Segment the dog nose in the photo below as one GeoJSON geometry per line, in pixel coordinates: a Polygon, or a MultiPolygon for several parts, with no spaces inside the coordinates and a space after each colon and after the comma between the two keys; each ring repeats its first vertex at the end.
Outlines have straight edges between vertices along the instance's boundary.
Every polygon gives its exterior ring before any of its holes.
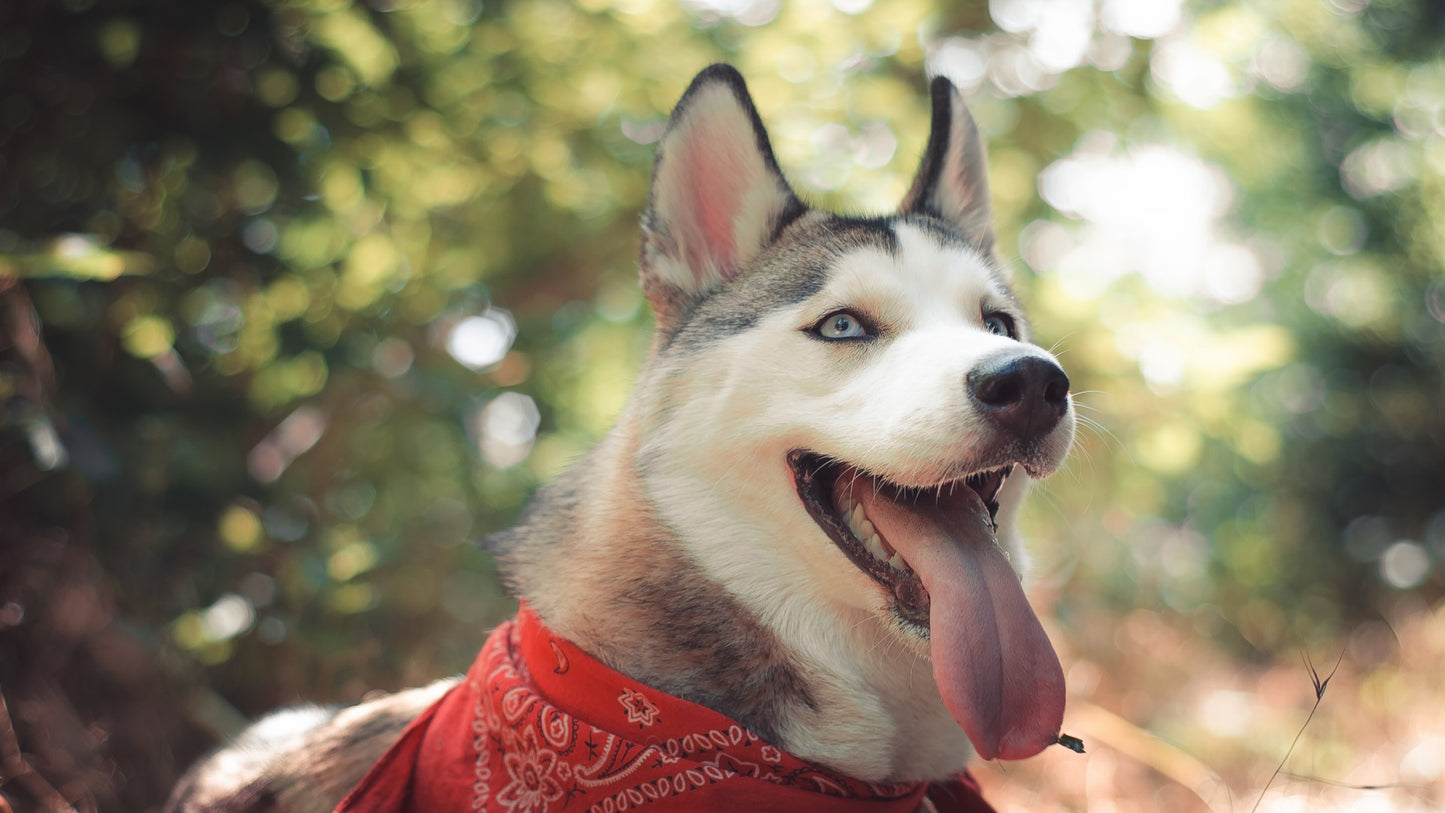
{"type": "Polygon", "coordinates": [[[1034,437],[1046,433],[1054,428],[1067,410],[1070,383],[1068,377],[1058,365],[1046,359],[1029,355],[1009,355],[999,358],[986,359],[966,375],[967,388],[975,403],[994,421],[1021,437],[1034,437]]]}

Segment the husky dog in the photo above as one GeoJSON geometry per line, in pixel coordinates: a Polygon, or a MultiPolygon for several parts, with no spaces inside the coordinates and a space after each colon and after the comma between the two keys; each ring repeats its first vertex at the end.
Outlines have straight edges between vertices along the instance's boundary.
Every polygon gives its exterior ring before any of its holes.
{"type": "MultiPolygon", "coordinates": [[[[1059,737],[1066,691],[1059,662],[1021,587],[1012,522],[1029,481],[1052,474],[1073,442],[1074,422],[1068,379],[1052,355],[1030,342],[1029,324],[996,258],[983,143],[958,91],[943,77],[932,80],[932,131],[918,173],[896,215],[845,217],[809,208],[789,189],[740,74],[719,64],[702,71],[679,102],[661,139],[642,228],[641,283],[656,316],[656,338],[631,400],[612,432],[567,474],[540,491],[519,524],[491,541],[513,591],[559,636],[636,682],[722,713],[786,753],[868,783],[933,781],[955,775],[974,757],[1016,759],[1036,754],[1059,737]]],[[[172,797],[170,810],[330,811],[410,722],[453,684],[446,681],[343,710],[290,710],[258,723],[235,744],[193,769],[172,797]]]]}

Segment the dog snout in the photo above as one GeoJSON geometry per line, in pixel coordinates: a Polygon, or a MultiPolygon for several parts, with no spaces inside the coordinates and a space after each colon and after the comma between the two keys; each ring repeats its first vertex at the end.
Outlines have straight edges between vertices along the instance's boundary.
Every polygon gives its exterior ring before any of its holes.
{"type": "Polygon", "coordinates": [[[1038,437],[1052,430],[1068,410],[1069,378],[1055,362],[1037,356],[1010,354],[1005,356],[986,359],[967,374],[966,381],[969,394],[976,405],[996,423],[1022,438],[1038,437]]]}

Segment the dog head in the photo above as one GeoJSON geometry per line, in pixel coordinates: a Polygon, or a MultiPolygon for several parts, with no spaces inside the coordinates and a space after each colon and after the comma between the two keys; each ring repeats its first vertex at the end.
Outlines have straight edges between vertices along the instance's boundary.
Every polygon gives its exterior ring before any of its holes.
{"type": "MultiPolygon", "coordinates": [[[[1011,565],[1010,523],[1027,481],[1055,471],[1072,442],[1074,418],[1067,377],[1051,354],[1030,342],[1030,327],[1003,270],[995,261],[983,142],[960,96],[945,78],[933,80],[933,126],[921,168],[898,212],[887,217],[844,217],[806,208],[786,183],[741,77],[728,66],[713,66],[698,76],[677,106],[661,141],[643,233],[640,276],[659,323],[654,349],[632,410],[639,440],[636,461],[648,498],[693,558],[778,633],[817,681],[852,699],[861,719],[881,715],[880,727],[921,728],[966,759],[958,731],[986,758],[1030,757],[1055,739],[1062,721],[1063,672],[1011,565]],[[932,685],[920,688],[911,678],[916,664],[931,664],[932,685]]],[[[858,775],[888,774],[892,769],[844,764],[858,775]]]]}

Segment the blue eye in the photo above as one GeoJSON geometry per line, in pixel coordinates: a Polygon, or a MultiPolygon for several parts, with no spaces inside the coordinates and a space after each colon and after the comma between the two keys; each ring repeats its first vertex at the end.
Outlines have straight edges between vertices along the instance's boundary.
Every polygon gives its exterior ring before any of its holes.
{"type": "Polygon", "coordinates": [[[1015,339],[1014,326],[1013,320],[1008,315],[1000,313],[995,313],[986,316],[983,321],[983,327],[992,334],[1015,339]]]}
{"type": "Polygon", "coordinates": [[[814,331],[817,336],[826,340],[842,340],[868,338],[872,335],[864,325],[861,319],[849,311],[837,311],[826,316],[814,327],[814,331]]]}

